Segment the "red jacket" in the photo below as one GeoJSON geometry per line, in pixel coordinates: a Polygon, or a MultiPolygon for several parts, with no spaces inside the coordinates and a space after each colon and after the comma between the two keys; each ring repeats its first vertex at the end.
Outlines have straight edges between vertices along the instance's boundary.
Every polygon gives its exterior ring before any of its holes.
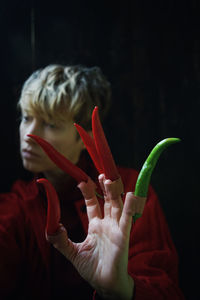
{"type": "MultiPolygon", "coordinates": [[[[47,242],[45,238],[46,212],[47,204],[44,192],[34,181],[29,182],[17,181],[14,185],[11,192],[0,196],[0,291],[1,299],[67,299],[92,299],[94,290],[82,279],[70,262],[47,242]]],[[[150,186],[148,198],[143,215],[132,228],[130,242],[129,263],[128,270],[135,283],[134,300],[181,300],[183,296],[178,286],[178,258],[162,211],[156,195],[150,186]]],[[[68,231],[70,239],[79,242],[86,238],[88,222],[84,201],[80,192],[74,183],[68,191],[65,202],[61,204],[62,217],[61,221],[68,231]],[[67,213],[67,209],[69,201],[74,204],[74,210],[70,217],[67,213]]],[[[125,192],[133,191],[138,173],[130,169],[118,168],[125,186],[125,192]]],[[[99,200],[102,206],[104,200],[99,200]]]]}

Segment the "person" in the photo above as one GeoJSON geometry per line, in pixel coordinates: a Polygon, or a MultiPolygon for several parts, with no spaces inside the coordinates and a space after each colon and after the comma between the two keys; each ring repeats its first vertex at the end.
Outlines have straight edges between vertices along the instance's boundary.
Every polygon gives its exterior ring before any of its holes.
{"type": "Polygon", "coordinates": [[[35,71],[24,83],[18,105],[21,111],[20,134],[20,150],[23,167],[34,175],[30,181],[20,179],[14,183],[11,192],[2,194],[0,198],[0,285],[1,299],[68,299],[132,299],[139,300],[152,299],[179,300],[184,298],[178,284],[178,257],[163,213],[156,194],[150,185],[147,200],[142,217],[133,224],[131,202],[126,201],[126,193],[132,191],[136,182],[138,174],[134,169],[119,167],[118,171],[124,185],[124,195],[119,195],[110,179],[97,172],[74,125],[74,121],[84,127],[87,132],[91,134],[91,117],[93,108],[98,105],[101,121],[106,116],[111,105],[111,85],[98,67],[89,68],[80,65],[72,66],[50,65],[42,69],[35,71]],[[71,177],[56,166],[37,143],[27,134],[33,134],[41,137],[47,141],[74,164],[86,172],[95,183],[100,194],[104,193],[104,200],[100,197],[95,198],[95,204],[87,199],[88,193],[87,187],[81,182],[77,188],[77,182],[71,177]],[[37,184],[36,179],[44,177],[54,186],[60,201],[62,229],[59,234],[50,237],[46,235],[47,210],[48,206],[45,189],[41,184],[37,184]]]}

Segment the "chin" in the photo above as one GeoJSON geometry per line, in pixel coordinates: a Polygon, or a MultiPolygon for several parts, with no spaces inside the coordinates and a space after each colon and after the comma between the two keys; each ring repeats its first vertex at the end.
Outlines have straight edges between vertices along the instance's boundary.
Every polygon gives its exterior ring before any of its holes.
{"type": "Polygon", "coordinates": [[[30,162],[24,161],[23,162],[23,167],[28,171],[34,173],[40,173],[44,171],[44,168],[41,167],[43,166],[35,164],[30,162]]]}

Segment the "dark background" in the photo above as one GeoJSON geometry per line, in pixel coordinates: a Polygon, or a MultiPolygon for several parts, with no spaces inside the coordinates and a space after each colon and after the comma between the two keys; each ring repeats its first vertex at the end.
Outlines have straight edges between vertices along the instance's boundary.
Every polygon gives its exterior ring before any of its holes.
{"type": "Polygon", "coordinates": [[[113,88],[113,104],[111,112],[104,125],[115,160],[121,165],[133,167],[139,170],[152,147],[160,140],[167,137],[180,137],[182,142],[172,146],[163,153],[154,171],[151,182],[158,194],[172,234],[180,259],[180,284],[187,300],[199,299],[199,250],[197,246],[199,239],[199,195],[200,163],[199,159],[200,149],[199,124],[200,96],[200,12],[198,0],[184,1],[152,1],[144,0],[115,2],[111,1],[54,1],[51,5],[50,1],[17,1],[3,0],[0,7],[1,59],[0,83],[1,89],[1,115],[0,119],[1,137],[1,192],[9,191],[13,181],[23,173],[18,152],[17,131],[18,124],[16,106],[22,84],[33,70],[51,63],[96,65],[100,66],[113,88]]]}

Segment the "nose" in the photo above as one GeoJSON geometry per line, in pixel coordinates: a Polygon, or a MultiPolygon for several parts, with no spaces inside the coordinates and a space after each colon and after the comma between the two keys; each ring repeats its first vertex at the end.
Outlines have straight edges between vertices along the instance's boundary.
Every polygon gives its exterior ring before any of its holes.
{"type": "Polygon", "coordinates": [[[23,137],[26,142],[31,143],[35,143],[35,141],[27,135],[30,134],[41,136],[41,131],[40,126],[37,121],[38,120],[33,120],[29,125],[24,128],[25,130],[23,132],[23,137]]]}

